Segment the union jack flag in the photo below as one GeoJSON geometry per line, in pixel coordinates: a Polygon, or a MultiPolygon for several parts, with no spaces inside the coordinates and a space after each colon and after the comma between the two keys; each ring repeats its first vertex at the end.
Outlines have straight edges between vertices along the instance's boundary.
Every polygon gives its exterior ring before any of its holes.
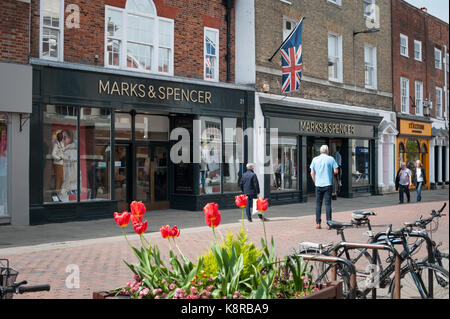
{"type": "Polygon", "coordinates": [[[282,93],[292,92],[299,89],[301,81],[302,63],[302,28],[303,18],[297,25],[293,32],[289,36],[285,41],[281,48],[282,64],[282,93]]]}

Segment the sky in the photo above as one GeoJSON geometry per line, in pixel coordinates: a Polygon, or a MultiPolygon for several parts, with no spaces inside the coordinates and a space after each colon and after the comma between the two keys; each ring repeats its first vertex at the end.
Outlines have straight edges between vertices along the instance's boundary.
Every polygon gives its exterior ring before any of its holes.
{"type": "Polygon", "coordinates": [[[405,1],[419,8],[424,7],[428,8],[427,9],[427,13],[428,13],[442,20],[447,23],[449,23],[449,0],[407,0],[405,1]]]}

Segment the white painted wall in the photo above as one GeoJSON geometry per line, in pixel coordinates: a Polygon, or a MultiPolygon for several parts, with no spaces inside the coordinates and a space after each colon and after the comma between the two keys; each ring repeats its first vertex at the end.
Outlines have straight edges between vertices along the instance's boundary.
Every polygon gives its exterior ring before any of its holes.
{"type": "Polygon", "coordinates": [[[236,54],[235,63],[235,80],[236,84],[256,84],[256,73],[255,68],[256,64],[255,55],[255,7],[254,0],[236,0],[235,5],[235,56],[236,54]]]}

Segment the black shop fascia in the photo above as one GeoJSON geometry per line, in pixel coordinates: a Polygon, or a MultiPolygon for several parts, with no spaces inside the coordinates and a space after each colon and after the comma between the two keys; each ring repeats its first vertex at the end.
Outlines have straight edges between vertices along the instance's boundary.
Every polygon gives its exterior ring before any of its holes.
{"type": "Polygon", "coordinates": [[[308,197],[315,197],[315,188],[310,173],[310,166],[312,159],[320,154],[320,148],[323,144],[328,146],[330,155],[334,157],[339,166],[339,178],[340,186],[338,196],[347,198],[357,196],[377,193],[377,152],[378,126],[382,119],[374,113],[362,112],[329,106],[321,105],[305,102],[297,102],[261,97],[259,101],[264,117],[264,126],[266,130],[266,141],[270,140],[270,129],[277,129],[278,143],[274,145],[266,144],[265,154],[271,161],[272,170],[266,170],[264,181],[264,189],[268,194],[272,204],[282,204],[308,201],[308,197]]]}
{"type": "Polygon", "coordinates": [[[239,193],[238,181],[247,160],[247,137],[243,135],[230,140],[224,137],[225,128],[246,129],[253,121],[254,90],[248,87],[224,83],[213,83],[200,80],[154,75],[61,63],[44,63],[33,61],[33,111],[31,119],[30,152],[30,224],[36,224],[77,220],[85,220],[109,217],[116,211],[128,210],[130,202],[134,200],[143,201],[149,210],[181,209],[186,210],[200,210],[207,202],[217,202],[222,208],[234,206],[234,196],[239,193]],[[190,146],[176,147],[182,139],[190,146]]]}

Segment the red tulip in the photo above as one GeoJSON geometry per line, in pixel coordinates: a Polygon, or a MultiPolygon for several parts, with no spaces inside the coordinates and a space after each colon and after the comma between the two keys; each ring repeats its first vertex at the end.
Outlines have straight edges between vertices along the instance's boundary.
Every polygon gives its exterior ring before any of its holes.
{"type": "Polygon", "coordinates": [[[133,223],[133,225],[135,232],[139,235],[141,235],[146,231],[147,227],[147,221],[143,221],[145,222],[139,222],[133,223]]]}
{"type": "Polygon", "coordinates": [[[133,225],[138,223],[142,223],[143,219],[143,217],[142,216],[138,217],[134,215],[131,215],[131,218],[130,218],[133,225]]]}
{"type": "Polygon", "coordinates": [[[211,218],[207,218],[209,217],[205,216],[205,222],[208,226],[213,228],[217,227],[220,223],[221,219],[221,215],[218,211],[218,213],[215,217],[211,218]]]}
{"type": "Polygon", "coordinates": [[[221,215],[218,209],[218,204],[214,203],[209,203],[204,206],[203,210],[205,214],[205,221],[208,226],[213,228],[218,226],[221,220],[221,215]]]}
{"type": "Polygon", "coordinates": [[[256,209],[260,212],[265,212],[268,208],[268,199],[262,198],[258,198],[256,202],[256,209]]]}
{"type": "Polygon", "coordinates": [[[170,234],[171,230],[170,231],[170,226],[168,225],[164,226],[166,227],[161,227],[160,230],[160,232],[163,238],[168,238],[170,234]]]}
{"type": "Polygon", "coordinates": [[[238,195],[240,196],[235,196],[235,203],[239,208],[243,208],[247,206],[248,202],[248,196],[246,195],[238,195]]]}
{"type": "Polygon", "coordinates": [[[174,238],[179,237],[181,230],[176,226],[175,226],[171,229],[170,233],[170,237],[174,238]]]}
{"type": "Polygon", "coordinates": [[[141,217],[145,214],[146,210],[146,208],[142,201],[133,201],[130,205],[132,215],[136,217],[141,217]]]}
{"type": "Polygon", "coordinates": [[[115,212],[114,214],[114,218],[119,227],[124,227],[128,226],[130,220],[131,214],[128,212],[124,211],[122,214],[115,212]]]}

